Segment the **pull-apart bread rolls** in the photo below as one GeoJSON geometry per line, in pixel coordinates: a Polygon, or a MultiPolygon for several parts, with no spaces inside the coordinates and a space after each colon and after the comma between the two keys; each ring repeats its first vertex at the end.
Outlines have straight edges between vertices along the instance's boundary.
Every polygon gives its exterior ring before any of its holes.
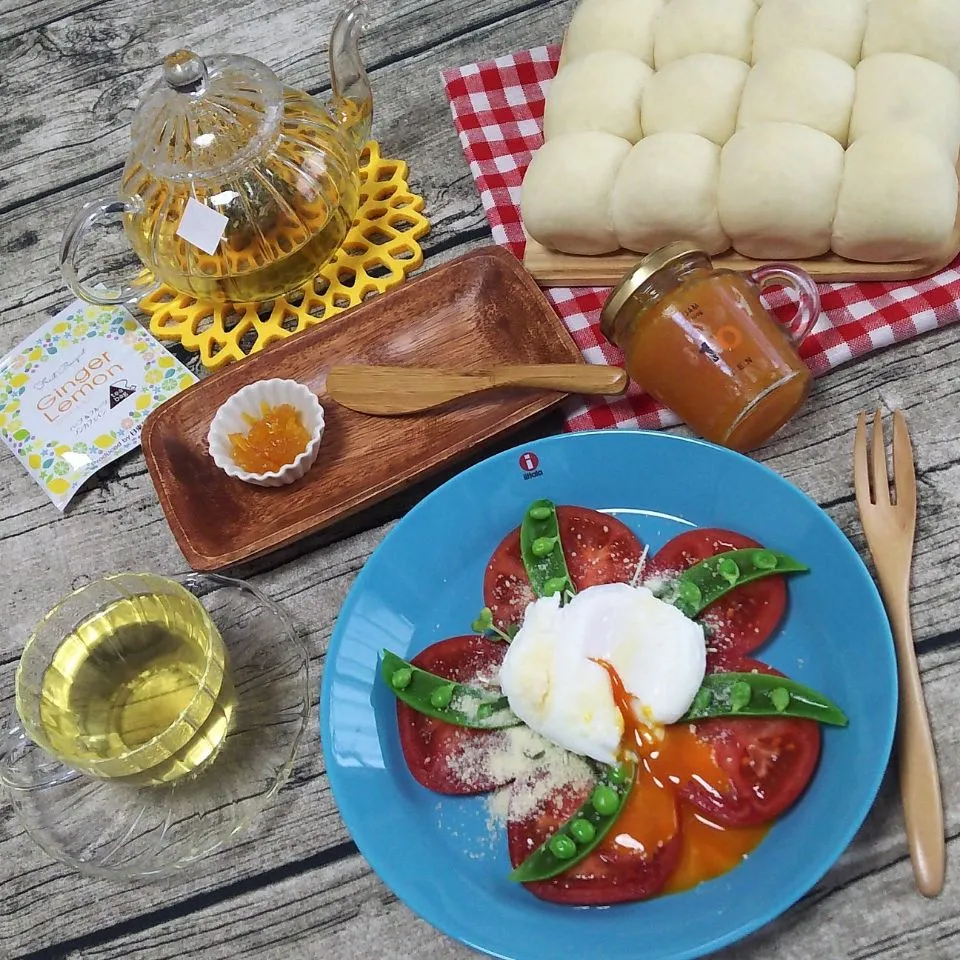
{"type": "Polygon", "coordinates": [[[654,43],[655,27],[664,6],[664,0],[581,0],[573,15],[565,36],[560,62],[562,67],[587,54],[602,50],[617,50],[632,54],[652,67],[654,63],[654,43]]]}
{"type": "Polygon", "coordinates": [[[753,23],[757,10],[754,0],[669,0],[656,24],[654,51],[654,65],[658,71],[671,61],[697,53],[715,53],[733,57],[751,63],[753,39],[753,23]]]}
{"type": "Polygon", "coordinates": [[[821,131],[795,123],[757,123],[738,131],[722,150],[718,190],[718,206],[721,225],[740,254],[761,259],[788,259],[814,257],[825,253],[830,249],[831,233],[844,166],[844,150],[837,141],[821,131]]]}
{"type": "Polygon", "coordinates": [[[731,243],[721,227],[717,209],[717,185],[719,172],[720,148],[711,141],[693,133],[660,133],[644,138],[630,152],[619,169],[612,193],[612,208],[615,230],[621,246],[644,254],[679,238],[690,240],[710,255],[727,250],[731,243]]]}
{"type": "Polygon", "coordinates": [[[827,134],[846,147],[856,84],[856,72],[847,62],[823,51],[809,48],[794,48],[772,53],[754,66],[745,84],[737,124],[740,129],[758,122],[789,122],[805,124],[827,134]]]}
{"type": "Polygon", "coordinates": [[[734,134],[743,88],[751,68],[742,61],[725,55],[710,53],[698,53],[671,61],[647,80],[643,90],[641,119],[644,136],[668,132],[695,133],[721,146],[734,134]]]}
{"type": "MultiPolygon", "coordinates": [[[[853,67],[859,62],[866,26],[868,0],[764,0],[755,17],[753,36],[753,63],[779,52],[800,47],[819,49],[841,59],[853,67]]],[[[897,0],[908,4],[912,0],[897,0]]]]}
{"type": "Polygon", "coordinates": [[[582,132],[561,135],[547,142],[533,156],[523,181],[521,195],[521,214],[527,232],[546,246],[570,254],[594,255],[613,252],[619,248],[611,208],[611,197],[617,173],[631,148],[629,141],[608,133],[598,132],[582,132]]]}
{"type": "Polygon", "coordinates": [[[951,162],[956,164],[960,150],[960,79],[947,68],[931,60],[905,53],[883,53],[863,59],[857,68],[857,88],[853,106],[850,130],[851,143],[864,135],[899,125],[907,126],[941,144],[951,162]]]}
{"type": "Polygon", "coordinates": [[[643,254],[672,240],[689,239],[713,255],[733,247],[741,255],[761,260],[814,258],[830,252],[860,262],[897,262],[945,257],[960,244],[956,230],[960,141],[960,0],[579,0],[565,38],[560,70],[547,93],[544,117],[545,145],[534,155],[522,186],[521,209],[527,234],[547,247],[570,254],[602,255],[626,248],[643,254]]]}
{"type": "Polygon", "coordinates": [[[653,72],[647,64],[633,55],[614,50],[590,53],[565,66],[552,81],[544,112],[544,135],[547,140],[568,133],[588,131],[602,131],[614,134],[635,143],[641,136],[640,106],[643,89],[653,72]]]}
{"type": "Polygon", "coordinates": [[[958,183],[955,167],[938,143],[908,127],[886,127],[858,138],[847,150],[843,180],[833,227],[832,248],[838,254],[851,259],[870,262],[899,262],[923,258],[943,252],[950,241],[957,213],[958,183]]]}
{"type": "Polygon", "coordinates": [[[865,35],[861,53],[863,59],[885,52],[911,53],[940,63],[955,73],[960,73],[960,2],[956,0],[870,0],[865,35]]]}

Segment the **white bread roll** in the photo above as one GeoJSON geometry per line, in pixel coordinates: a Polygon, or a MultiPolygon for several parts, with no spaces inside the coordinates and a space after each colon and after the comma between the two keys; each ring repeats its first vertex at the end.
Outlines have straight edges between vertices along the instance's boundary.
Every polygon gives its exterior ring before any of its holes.
{"type": "Polygon", "coordinates": [[[545,143],[534,155],[524,177],[521,192],[521,214],[527,233],[546,247],[567,253],[587,255],[610,253],[619,248],[611,210],[611,196],[618,171],[631,148],[629,141],[605,132],[582,132],[562,135],[545,143]]]}
{"type": "Polygon", "coordinates": [[[698,134],[721,146],[734,134],[743,88],[751,68],[743,61],[719,54],[698,53],[670,62],[651,76],[644,88],[641,109],[641,120],[644,136],[668,132],[682,132],[698,134]]]}
{"type": "Polygon", "coordinates": [[[821,131],[795,123],[758,123],[738,131],[722,149],[718,189],[718,206],[721,225],[740,254],[759,259],[788,259],[812,257],[826,253],[830,246],[831,232],[844,165],[844,151],[837,141],[821,131]]]}
{"type": "Polygon", "coordinates": [[[871,262],[899,262],[923,258],[941,252],[949,245],[957,213],[958,185],[956,170],[939,144],[907,127],[885,127],[857,139],[847,150],[844,173],[833,230],[832,245],[834,252],[850,259],[871,262]]]}
{"type": "Polygon", "coordinates": [[[573,15],[566,33],[561,54],[561,68],[587,54],[600,50],[618,50],[632,54],[651,66],[654,62],[654,29],[664,5],[664,0],[581,0],[573,15]]]}
{"type": "Polygon", "coordinates": [[[710,255],[727,250],[731,243],[721,227],[717,210],[717,184],[719,172],[720,148],[709,140],[692,133],[658,133],[645,138],[633,147],[621,166],[612,193],[613,220],[620,245],[634,251],[646,253],[674,240],[690,240],[710,255]]]}
{"type": "Polygon", "coordinates": [[[754,66],[745,84],[737,124],[738,129],[760,122],[788,122],[801,123],[826,133],[845,147],[847,140],[856,84],[856,72],[847,62],[823,51],[809,48],[784,49],[763,59],[754,66]]]}
{"type": "Polygon", "coordinates": [[[882,53],[864,59],[857,67],[857,86],[850,126],[851,143],[864,135],[896,125],[905,125],[930,137],[942,145],[948,158],[955,164],[960,153],[960,79],[947,68],[931,60],[905,53],[882,53]]]}
{"type": "Polygon", "coordinates": [[[956,0],[871,0],[868,11],[867,24],[861,55],[864,59],[883,52],[897,52],[910,53],[936,61],[956,73],[960,73],[960,2],[956,0]]]}
{"type": "Polygon", "coordinates": [[[753,0],[670,0],[665,7],[656,26],[654,49],[654,63],[658,70],[670,62],[695,53],[718,53],[751,63],[753,41],[753,23],[758,9],[753,0]]]}
{"type": "Polygon", "coordinates": [[[587,55],[567,65],[553,80],[547,93],[544,115],[544,136],[546,140],[568,133],[587,131],[602,131],[622,137],[633,143],[641,138],[640,104],[644,86],[654,71],[638,57],[619,51],[599,51],[587,55]]]}
{"type": "Polygon", "coordinates": [[[754,63],[780,51],[800,47],[813,48],[825,51],[853,66],[859,61],[866,27],[868,0],[766,0],[758,12],[754,23],[753,56],[754,63]]]}

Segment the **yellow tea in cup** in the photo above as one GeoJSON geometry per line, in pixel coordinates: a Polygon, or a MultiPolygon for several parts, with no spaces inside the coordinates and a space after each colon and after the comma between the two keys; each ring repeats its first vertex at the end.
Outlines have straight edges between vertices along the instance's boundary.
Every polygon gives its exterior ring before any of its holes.
{"type": "Polygon", "coordinates": [[[143,785],[167,783],[197,772],[215,758],[228,734],[236,700],[223,640],[201,602],[176,582],[148,574],[121,574],[91,583],[64,600],[40,623],[24,649],[16,676],[16,705],[27,733],[37,744],[73,768],[101,778],[143,785]]]}

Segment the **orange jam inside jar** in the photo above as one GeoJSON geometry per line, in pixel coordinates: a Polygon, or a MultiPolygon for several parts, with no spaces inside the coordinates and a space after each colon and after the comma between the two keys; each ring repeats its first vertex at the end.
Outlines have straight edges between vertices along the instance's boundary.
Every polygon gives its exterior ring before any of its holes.
{"type": "Polygon", "coordinates": [[[259,474],[278,471],[287,464],[293,463],[309,444],[310,436],[304,424],[302,414],[291,404],[287,403],[271,406],[264,403],[261,407],[261,417],[253,417],[245,412],[242,417],[251,427],[246,434],[237,432],[229,434],[231,455],[237,466],[250,473],[259,474]]]}
{"type": "Polygon", "coordinates": [[[707,254],[679,241],[651,253],[613,289],[602,311],[601,326],[606,337],[621,348],[630,377],[662,404],[673,410],[691,429],[707,440],[744,452],[763,444],[799,410],[809,393],[813,377],[795,349],[815,323],[821,309],[816,285],[805,273],[785,264],[769,264],[747,275],[713,267],[707,254]],[[792,287],[800,300],[796,315],[788,326],[780,325],[761,304],[760,290],[767,285],[792,287]]]}

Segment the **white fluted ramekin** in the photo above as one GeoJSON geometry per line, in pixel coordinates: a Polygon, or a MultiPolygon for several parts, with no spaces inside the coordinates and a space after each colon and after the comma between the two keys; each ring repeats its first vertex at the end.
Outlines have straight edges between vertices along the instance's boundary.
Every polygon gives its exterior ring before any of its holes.
{"type": "Polygon", "coordinates": [[[252,484],[269,487],[277,487],[289,484],[303,477],[316,461],[325,426],[323,409],[316,395],[304,385],[295,381],[282,379],[268,379],[247,385],[233,395],[217,410],[208,433],[209,452],[217,466],[230,476],[252,484]],[[232,458],[229,434],[250,432],[250,425],[243,418],[244,413],[254,418],[261,417],[264,402],[271,407],[289,403],[300,412],[304,426],[310,436],[308,444],[295,460],[276,471],[261,473],[252,473],[241,469],[232,458]]]}

